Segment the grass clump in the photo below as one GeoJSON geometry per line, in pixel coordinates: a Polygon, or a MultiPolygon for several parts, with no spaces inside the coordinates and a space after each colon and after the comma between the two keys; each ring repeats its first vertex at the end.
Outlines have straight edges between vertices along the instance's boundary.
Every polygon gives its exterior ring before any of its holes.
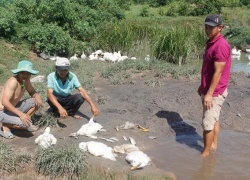
{"type": "Polygon", "coordinates": [[[17,172],[18,167],[20,167],[22,163],[26,163],[30,162],[31,158],[31,156],[23,154],[17,155],[16,155],[14,150],[12,146],[4,142],[5,141],[0,141],[0,174],[5,174],[6,172],[10,173],[17,172]]]}
{"type": "Polygon", "coordinates": [[[76,176],[78,177],[83,173],[86,171],[85,155],[79,148],[75,147],[64,147],[58,148],[50,147],[52,148],[44,149],[39,149],[36,159],[36,171],[38,174],[42,174],[46,176],[58,177],[62,177],[66,178],[71,179],[76,176]]]}
{"type": "Polygon", "coordinates": [[[51,113],[43,113],[40,117],[36,117],[39,119],[35,121],[34,124],[40,127],[58,127],[58,122],[56,117],[51,113]]]}

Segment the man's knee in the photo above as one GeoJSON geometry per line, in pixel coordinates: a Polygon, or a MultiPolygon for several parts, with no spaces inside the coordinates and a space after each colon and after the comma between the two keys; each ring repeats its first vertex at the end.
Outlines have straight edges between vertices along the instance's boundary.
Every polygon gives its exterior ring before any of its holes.
{"type": "Polygon", "coordinates": [[[74,97],[76,104],[83,104],[84,102],[84,101],[83,97],[79,94],[75,94],[74,97]]]}

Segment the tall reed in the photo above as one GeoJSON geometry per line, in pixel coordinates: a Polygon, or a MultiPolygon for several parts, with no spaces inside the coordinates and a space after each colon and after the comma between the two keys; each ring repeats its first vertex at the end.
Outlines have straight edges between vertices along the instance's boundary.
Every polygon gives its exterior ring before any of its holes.
{"type": "Polygon", "coordinates": [[[195,28],[187,24],[188,25],[177,26],[167,30],[158,36],[153,46],[154,55],[155,55],[157,59],[165,60],[165,61],[176,64],[185,64],[193,59],[198,59],[201,51],[204,47],[205,37],[203,30],[204,29],[195,28]]]}

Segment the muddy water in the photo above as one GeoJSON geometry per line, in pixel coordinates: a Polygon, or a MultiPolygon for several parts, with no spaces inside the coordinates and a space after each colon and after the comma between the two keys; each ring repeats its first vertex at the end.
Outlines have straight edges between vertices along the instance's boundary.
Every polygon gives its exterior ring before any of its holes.
{"type": "Polygon", "coordinates": [[[209,157],[205,158],[201,158],[200,155],[201,148],[203,145],[201,133],[190,135],[183,135],[175,137],[170,138],[168,141],[158,145],[157,149],[147,153],[152,157],[152,162],[159,168],[166,171],[170,171],[176,174],[177,178],[180,180],[204,180],[211,179],[216,180],[231,179],[235,180],[250,179],[250,134],[242,133],[235,132],[227,130],[222,130],[220,134],[219,141],[219,146],[217,152],[213,152],[209,157]]]}

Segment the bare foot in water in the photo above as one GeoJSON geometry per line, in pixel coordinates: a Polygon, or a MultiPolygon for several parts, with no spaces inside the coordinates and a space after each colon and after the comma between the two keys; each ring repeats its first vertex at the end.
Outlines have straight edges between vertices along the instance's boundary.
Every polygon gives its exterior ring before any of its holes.
{"type": "Polygon", "coordinates": [[[209,152],[205,152],[203,151],[201,155],[203,158],[207,157],[209,154],[209,152]]]}
{"type": "Polygon", "coordinates": [[[215,152],[217,149],[217,145],[213,142],[211,146],[210,150],[215,152]]]}
{"type": "Polygon", "coordinates": [[[77,119],[81,119],[82,117],[79,115],[75,114],[74,116],[73,114],[73,118],[77,119]]]}

